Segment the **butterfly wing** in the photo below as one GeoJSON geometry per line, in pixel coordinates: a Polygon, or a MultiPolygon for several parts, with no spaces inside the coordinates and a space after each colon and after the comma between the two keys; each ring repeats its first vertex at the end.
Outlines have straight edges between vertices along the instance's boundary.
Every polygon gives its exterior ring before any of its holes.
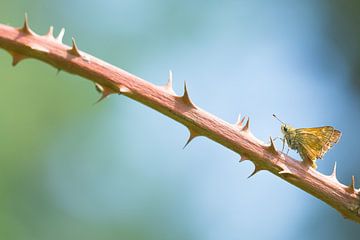
{"type": "Polygon", "coordinates": [[[341,135],[341,132],[337,130],[330,126],[324,126],[326,127],[308,128],[302,128],[296,129],[296,137],[298,144],[298,150],[303,160],[308,161],[312,164],[315,169],[316,165],[315,163],[316,159],[321,159],[326,152],[336,143],[337,143],[341,135]]]}

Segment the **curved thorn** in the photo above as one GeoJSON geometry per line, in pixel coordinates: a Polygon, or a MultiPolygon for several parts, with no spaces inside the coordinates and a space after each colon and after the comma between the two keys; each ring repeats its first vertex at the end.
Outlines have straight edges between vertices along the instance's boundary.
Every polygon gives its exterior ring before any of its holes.
{"type": "Polygon", "coordinates": [[[12,66],[16,66],[19,62],[29,57],[16,53],[17,52],[7,51],[11,54],[12,58],[12,66]]]}
{"type": "Polygon", "coordinates": [[[260,171],[262,170],[264,169],[262,169],[256,165],[255,164],[255,168],[253,172],[247,177],[248,179],[253,176],[260,171]]]}
{"type": "Polygon", "coordinates": [[[241,119],[240,123],[242,126],[246,118],[246,116],[245,116],[241,119]]]}
{"type": "Polygon", "coordinates": [[[168,81],[164,87],[165,89],[172,92],[172,93],[174,92],[173,89],[173,77],[172,72],[173,71],[169,70],[168,81]]]}
{"type": "Polygon", "coordinates": [[[241,124],[241,114],[239,113],[237,120],[235,124],[237,126],[241,126],[240,122],[241,124]]]}
{"type": "Polygon", "coordinates": [[[183,147],[184,150],[186,146],[195,138],[201,135],[198,134],[198,133],[193,130],[189,129],[189,133],[190,133],[189,137],[187,141],[183,147]]]}
{"type": "Polygon", "coordinates": [[[235,125],[239,127],[241,127],[243,124],[245,119],[245,115],[241,120],[241,114],[239,114],[238,117],[237,121],[235,125]]]}
{"type": "Polygon", "coordinates": [[[109,95],[114,93],[111,89],[104,87],[103,87],[99,84],[96,83],[95,86],[97,91],[100,91],[102,93],[101,97],[93,104],[96,104],[103,100],[108,96],[109,96],[109,95]]]}
{"type": "Polygon", "coordinates": [[[30,29],[29,25],[28,16],[26,12],[25,14],[23,27],[19,30],[26,34],[29,34],[34,35],[33,31],[30,29]]]}
{"type": "Polygon", "coordinates": [[[336,180],[337,180],[336,172],[336,168],[337,166],[336,161],[333,168],[333,171],[331,175],[329,176],[332,178],[336,180]]]}
{"type": "Polygon", "coordinates": [[[268,148],[271,153],[274,154],[278,155],[279,154],[278,151],[277,151],[272,138],[270,136],[270,144],[268,148]]]}
{"type": "Polygon", "coordinates": [[[249,116],[245,125],[242,129],[242,131],[249,131],[250,121],[249,116]]]}
{"type": "Polygon", "coordinates": [[[56,38],[56,42],[57,41],[60,43],[62,43],[63,38],[65,31],[65,30],[66,29],[62,28],[59,34],[56,38]]]}
{"type": "Polygon", "coordinates": [[[70,53],[75,56],[81,57],[80,51],[79,50],[77,46],[74,38],[72,38],[72,47],[69,51],[68,49],[69,53],[70,53]]]}
{"type": "Polygon", "coordinates": [[[46,35],[45,36],[52,38],[54,38],[53,31],[54,27],[53,29],[53,26],[50,26],[48,31],[46,35]]]}
{"type": "Polygon", "coordinates": [[[240,163],[244,161],[249,160],[249,156],[248,158],[245,154],[243,154],[241,155],[240,156],[239,164],[240,163]]]}
{"type": "Polygon", "coordinates": [[[347,189],[348,192],[353,193],[355,192],[355,178],[356,177],[352,176],[352,179],[350,184],[347,189]]]}
{"type": "Polygon", "coordinates": [[[184,93],[182,97],[181,98],[185,104],[191,107],[194,107],[195,109],[195,105],[192,102],[188,94],[186,83],[185,81],[184,84],[184,93]]]}

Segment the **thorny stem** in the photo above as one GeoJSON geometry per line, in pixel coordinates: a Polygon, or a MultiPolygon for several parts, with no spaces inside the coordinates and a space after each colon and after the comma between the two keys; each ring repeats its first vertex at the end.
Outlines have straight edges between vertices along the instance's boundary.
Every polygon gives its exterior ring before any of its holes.
{"type": "Polygon", "coordinates": [[[340,212],[344,217],[360,223],[360,202],[359,197],[360,191],[354,187],[354,176],[349,186],[341,184],[336,177],[336,166],[332,175],[327,176],[277,151],[270,137],[270,146],[264,143],[253,136],[250,131],[250,123],[248,118],[245,124],[245,118],[241,119],[235,124],[228,123],[208,113],[195,105],[190,99],[185,84],[184,96],[177,96],[172,89],[172,79],[170,74],[168,85],[162,86],[156,86],[142,79],[79,50],[74,41],[72,47],[67,46],[62,43],[63,29],[56,39],[52,33],[52,26],[46,35],[40,36],[31,31],[26,18],[24,26],[19,29],[0,24],[0,47],[8,51],[13,56],[13,66],[25,58],[36,58],[53,66],[58,69],[82,76],[96,83],[98,88],[103,93],[100,100],[113,93],[122,94],[146,105],[183,124],[189,129],[190,135],[187,145],[194,138],[198,136],[204,136],[238,153],[241,157],[240,161],[249,160],[254,163],[255,169],[251,176],[261,170],[266,170],[322,200],[340,212]]]}

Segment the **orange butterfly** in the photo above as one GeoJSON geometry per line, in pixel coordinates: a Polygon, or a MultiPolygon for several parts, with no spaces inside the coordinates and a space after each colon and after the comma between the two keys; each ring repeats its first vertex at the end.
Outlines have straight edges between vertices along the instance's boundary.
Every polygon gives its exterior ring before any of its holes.
{"type": "Polygon", "coordinates": [[[312,128],[294,128],[278,119],[274,113],[273,116],[277,119],[282,123],[281,130],[284,136],[283,141],[283,148],[286,140],[287,145],[292,149],[297,150],[304,162],[309,165],[315,169],[317,168],[316,161],[318,159],[322,159],[324,155],[332,146],[338,142],[341,136],[341,132],[333,127],[329,126],[318,127],[312,128]]]}

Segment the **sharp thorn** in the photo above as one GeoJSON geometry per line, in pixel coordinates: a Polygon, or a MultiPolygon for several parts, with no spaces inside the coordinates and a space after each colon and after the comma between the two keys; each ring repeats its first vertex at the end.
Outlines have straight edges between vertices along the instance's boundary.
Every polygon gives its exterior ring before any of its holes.
{"type": "Polygon", "coordinates": [[[236,126],[241,127],[243,124],[245,119],[245,115],[241,120],[241,114],[239,114],[238,117],[236,124],[236,126]]]}
{"type": "Polygon", "coordinates": [[[186,84],[186,82],[184,82],[184,93],[182,97],[181,98],[183,102],[187,105],[191,107],[194,107],[195,109],[195,105],[192,102],[189,96],[186,84]]]}
{"type": "Polygon", "coordinates": [[[243,162],[244,161],[249,160],[249,159],[245,154],[241,154],[243,155],[240,155],[240,158],[239,163],[243,162]]]}
{"type": "Polygon", "coordinates": [[[237,126],[241,126],[240,122],[241,124],[241,114],[239,114],[237,120],[235,124],[237,126]]]}
{"type": "Polygon", "coordinates": [[[94,105],[97,104],[106,98],[109,94],[106,94],[104,91],[101,96],[94,104],[94,105]]]}
{"type": "Polygon", "coordinates": [[[72,38],[72,47],[69,51],[69,53],[70,53],[75,56],[81,57],[80,51],[79,50],[77,46],[74,38],[72,38]]]}
{"type": "Polygon", "coordinates": [[[56,74],[58,76],[61,70],[62,69],[58,68],[56,74]]]}
{"type": "Polygon", "coordinates": [[[274,154],[278,155],[279,154],[278,151],[277,151],[272,138],[270,136],[270,144],[268,148],[271,153],[274,154]]]}
{"type": "Polygon", "coordinates": [[[329,176],[332,178],[336,180],[337,180],[336,171],[336,166],[337,168],[336,161],[333,168],[333,171],[331,175],[329,176]]]}
{"type": "Polygon", "coordinates": [[[352,176],[351,182],[347,189],[349,191],[347,192],[354,193],[355,191],[355,178],[356,177],[352,176]]]}
{"type": "Polygon", "coordinates": [[[249,131],[250,121],[249,116],[245,125],[242,129],[242,131],[249,131]]]}
{"type": "Polygon", "coordinates": [[[46,35],[44,35],[53,39],[54,38],[53,31],[53,26],[50,26],[48,31],[46,35]]]}
{"type": "Polygon", "coordinates": [[[15,52],[9,51],[10,55],[11,53],[12,59],[12,66],[16,66],[19,62],[27,58],[29,58],[23,55],[21,55],[15,52]]]}
{"type": "Polygon", "coordinates": [[[26,31],[28,31],[30,29],[29,24],[28,17],[27,13],[25,13],[24,20],[23,30],[26,31]]]}
{"type": "Polygon", "coordinates": [[[99,84],[96,83],[95,86],[97,91],[98,91],[102,94],[100,98],[94,103],[94,105],[100,102],[105,99],[109,95],[114,93],[111,89],[104,87],[103,87],[99,84]]]}
{"type": "Polygon", "coordinates": [[[169,70],[169,72],[168,81],[164,87],[164,89],[172,93],[174,93],[173,88],[173,75],[171,70],[169,70]]]}
{"type": "Polygon", "coordinates": [[[259,168],[256,164],[255,167],[255,168],[253,172],[247,177],[248,179],[253,176],[257,173],[263,169],[259,168]]]}
{"type": "Polygon", "coordinates": [[[29,25],[28,16],[26,12],[25,14],[24,23],[22,28],[20,28],[20,32],[21,31],[26,34],[28,34],[35,35],[33,31],[30,29],[29,25]]]}
{"type": "Polygon", "coordinates": [[[169,70],[169,74],[168,79],[167,85],[166,83],[167,88],[172,89],[173,81],[173,75],[171,70],[169,70]]]}
{"type": "Polygon", "coordinates": [[[63,38],[65,31],[65,30],[66,29],[62,28],[59,34],[56,39],[57,42],[62,43],[63,38]]]}
{"type": "Polygon", "coordinates": [[[189,129],[189,137],[187,141],[183,147],[184,150],[188,144],[195,138],[199,136],[201,136],[193,130],[189,129]]]}

